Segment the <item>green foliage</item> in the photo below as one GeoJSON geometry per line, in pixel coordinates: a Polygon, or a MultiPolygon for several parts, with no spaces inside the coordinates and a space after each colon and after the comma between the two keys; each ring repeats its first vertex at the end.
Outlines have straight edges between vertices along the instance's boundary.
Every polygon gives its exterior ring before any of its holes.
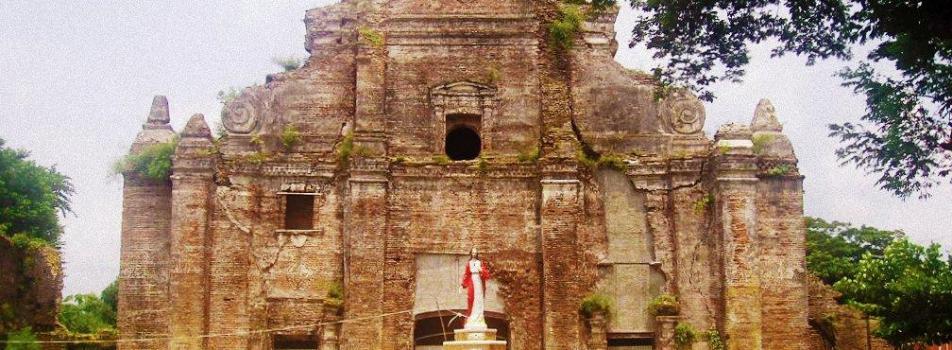
{"type": "Polygon", "coordinates": [[[35,251],[50,245],[51,243],[42,238],[31,236],[29,234],[20,232],[22,233],[17,233],[10,237],[10,240],[13,245],[21,250],[26,251],[35,251]]]}
{"type": "Polygon", "coordinates": [[[582,165],[587,167],[592,168],[596,167],[598,163],[598,155],[592,155],[582,149],[579,149],[576,154],[576,160],[582,165]]]}
{"type": "Polygon", "coordinates": [[[708,88],[719,81],[740,81],[750,60],[749,47],[761,43],[773,43],[773,57],[790,53],[805,56],[809,65],[820,59],[852,59],[854,47],[874,46],[873,50],[856,65],[841,72],[844,84],[866,98],[866,112],[859,124],[847,123],[830,126],[831,134],[842,142],[836,154],[845,162],[880,175],[878,186],[902,198],[918,193],[922,197],[943,178],[952,182],[952,31],[948,24],[952,9],[947,0],[907,1],[892,0],[770,1],[661,1],[633,0],[636,16],[631,45],[644,43],[668,68],[659,74],[662,84],[678,83],[698,92],[700,98],[709,101],[715,98],[708,88]],[[873,67],[877,63],[898,71],[893,78],[881,76],[873,67]]]}
{"type": "Polygon", "coordinates": [[[408,162],[409,159],[405,156],[397,156],[392,159],[392,163],[395,164],[403,164],[407,162],[408,162]]]}
{"type": "Polygon", "coordinates": [[[380,33],[370,28],[366,27],[359,27],[357,30],[360,38],[366,41],[375,47],[380,47],[384,45],[385,40],[383,34],[380,33]]]}
{"type": "Polygon", "coordinates": [[[291,56],[286,57],[278,57],[272,58],[272,62],[277,65],[280,66],[287,72],[295,70],[301,67],[302,63],[303,63],[301,59],[291,56]]]}
{"type": "Polygon", "coordinates": [[[337,146],[335,151],[337,157],[338,163],[343,164],[347,164],[353,151],[354,144],[353,143],[353,132],[348,132],[343,138],[341,142],[337,146]]]}
{"type": "Polygon", "coordinates": [[[517,157],[517,161],[524,163],[533,163],[537,161],[541,156],[541,152],[539,147],[532,147],[520,153],[517,157]]]}
{"type": "Polygon", "coordinates": [[[434,162],[440,165],[446,165],[450,163],[452,161],[445,155],[437,155],[432,158],[434,162]]]}
{"type": "Polygon", "coordinates": [[[720,335],[717,329],[712,328],[703,334],[706,339],[707,339],[709,350],[726,350],[726,345],[720,335]]]}
{"type": "Polygon", "coordinates": [[[485,157],[481,156],[479,156],[474,166],[477,172],[481,174],[485,174],[488,170],[488,161],[485,157]]]}
{"type": "Polygon", "coordinates": [[[714,202],[714,198],[713,194],[707,194],[694,202],[693,205],[694,212],[699,215],[704,213],[714,202]]]}
{"type": "Polygon", "coordinates": [[[261,151],[257,151],[244,157],[244,160],[256,165],[260,165],[269,159],[269,154],[261,151]]]}
{"type": "Polygon", "coordinates": [[[788,174],[792,169],[790,165],[786,164],[781,164],[770,168],[766,173],[768,176],[775,177],[782,176],[788,174]]]}
{"type": "Polygon", "coordinates": [[[678,349],[688,348],[695,342],[697,337],[697,333],[695,329],[690,324],[686,323],[678,323],[674,330],[674,340],[675,344],[678,349]]]}
{"type": "Polygon", "coordinates": [[[300,143],[301,139],[301,134],[294,125],[289,124],[284,127],[281,137],[282,143],[285,149],[289,150],[296,144],[300,143]]]}
{"type": "Polygon", "coordinates": [[[69,178],[61,174],[53,167],[43,167],[28,159],[29,152],[5,147],[5,141],[0,138],[0,235],[15,238],[14,243],[26,246],[31,246],[41,241],[54,246],[59,246],[62,230],[57,213],[64,214],[71,211],[70,197],[75,191],[69,178]]]}
{"type": "Polygon", "coordinates": [[[26,327],[17,331],[11,332],[7,334],[5,350],[40,350],[41,348],[40,344],[35,342],[38,340],[30,327],[26,327]]]}
{"type": "Polygon", "coordinates": [[[167,181],[172,171],[172,158],[179,139],[175,139],[169,142],[151,145],[147,147],[137,154],[131,154],[127,155],[121,159],[115,164],[114,169],[115,173],[125,173],[129,172],[136,173],[145,178],[155,181],[167,181]]]}
{"type": "Polygon", "coordinates": [[[501,73],[498,67],[497,66],[494,66],[487,68],[486,75],[486,79],[489,84],[493,84],[497,83],[500,79],[501,77],[501,73]]]}
{"type": "Polygon", "coordinates": [[[342,285],[337,282],[333,282],[328,289],[327,298],[325,299],[325,303],[339,307],[343,304],[344,296],[344,291],[342,285]]]}
{"type": "Polygon", "coordinates": [[[254,145],[260,148],[264,143],[264,141],[260,134],[256,133],[255,133],[251,135],[249,142],[254,145]]]}
{"type": "Polygon", "coordinates": [[[851,224],[836,221],[828,222],[822,219],[810,217],[805,217],[807,245],[806,265],[808,270],[826,283],[831,285],[844,278],[850,278],[856,275],[858,264],[864,255],[869,255],[874,258],[882,257],[886,247],[897,239],[906,236],[902,231],[889,231],[866,226],[855,227],[851,224]]]}
{"type": "Polygon", "coordinates": [[[235,100],[240,95],[240,91],[234,87],[230,87],[226,90],[220,90],[217,95],[217,98],[223,105],[235,100]]]}
{"type": "Polygon", "coordinates": [[[722,155],[726,155],[730,152],[731,148],[730,146],[726,145],[719,145],[718,148],[719,154],[722,155]]]}
{"type": "Polygon", "coordinates": [[[58,317],[59,322],[66,328],[68,332],[78,334],[89,334],[112,333],[115,331],[116,319],[116,313],[112,307],[94,294],[77,294],[66,297],[63,302],[58,317]]]}
{"type": "Polygon", "coordinates": [[[680,311],[680,305],[676,297],[670,294],[662,294],[649,301],[648,310],[651,315],[660,316],[671,316],[678,315],[680,311]]]}
{"type": "Polygon", "coordinates": [[[101,292],[100,297],[101,300],[110,307],[114,314],[117,314],[118,310],[118,284],[119,280],[117,278],[101,292]]]}
{"type": "Polygon", "coordinates": [[[614,153],[610,153],[599,157],[598,162],[597,160],[598,165],[621,171],[624,171],[628,169],[628,165],[623,156],[614,153]]]}
{"type": "Polygon", "coordinates": [[[769,144],[773,141],[774,137],[768,134],[760,134],[752,137],[752,152],[757,155],[763,154],[769,144]]]}
{"type": "Polygon", "coordinates": [[[610,297],[599,293],[595,293],[587,296],[582,301],[580,307],[580,312],[584,315],[590,317],[594,314],[599,312],[603,313],[607,316],[611,315],[613,311],[613,303],[610,297]]]}
{"type": "Polygon", "coordinates": [[[868,253],[860,260],[855,274],[836,283],[834,287],[843,294],[846,302],[859,308],[870,315],[879,318],[880,324],[875,333],[896,347],[918,343],[935,345],[952,342],[952,257],[942,253],[938,244],[932,244],[928,247],[919,246],[905,238],[900,238],[888,245],[880,258],[868,253]]]}
{"type": "Polygon", "coordinates": [[[561,49],[569,49],[573,47],[576,36],[585,18],[580,6],[575,4],[561,4],[559,8],[558,18],[553,21],[549,24],[549,34],[550,40],[555,47],[561,49]]]}

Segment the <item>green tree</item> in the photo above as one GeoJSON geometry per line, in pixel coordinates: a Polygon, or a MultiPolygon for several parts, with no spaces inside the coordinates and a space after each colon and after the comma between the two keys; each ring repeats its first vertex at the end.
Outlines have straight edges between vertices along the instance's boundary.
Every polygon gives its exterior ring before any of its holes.
{"type": "Polygon", "coordinates": [[[880,319],[877,335],[898,347],[906,347],[915,344],[939,344],[952,342],[952,256],[943,256],[937,243],[925,248],[902,238],[889,245],[880,259],[868,253],[861,259],[855,276],[837,282],[834,287],[844,294],[845,301],[880,319]]]}
{"type": "Polygon", "coordinates": [[[807,241],[807,252],[806,261],[808,270],[826,283],[831,285],[844,278],[854,276],[857,270],[859,262],[865,254],[869,254],[874,257],[881,257],[886,247],[897,239],[906,236],[902,231],[895,231],[883,230],[867,226],[856,227],[851,224],[837,221],[829,222],[819,218],[805,217],[807,241]]]}
{"type": "Polygon", "coordinates": [[[109,306],[112,310],[115,315],[118,311],[118,278],[117,278],[101,292],[100,296],[101,300],[109,306]]]}
{"type": "Polygon", "coordinates": [[[54,169],[43,167],[28,159],[29,151],[6,148],[4,140],[0,139],[0,234],[11,238],[20,245],[42,242],[55,246],[59,246],[62,230],[57,213],[64,214],[71,211],[69,197],[75,192],[68,178],[54,169]]]}
{"type": "Polygon", "coordinates": [[[71,333],[88,334],[96,334],[104,332],[114,332],[116,320],[116,315],[111,306],[94,294],[77,294],[68,296],[64,299],[58,319],[63,326],[71,333]]]}
{"type": "Polygon", "coordinates": [[[655,74],[663,87],[672,84],[682,85],[697,91],[702,99],[711,100],[715,96],[706,88],[717,81],[740,81],[750,60],[749,46],[763,42],[775,42],[771,55],[779,56],[789,53],[806,56],[808,65],[825,58],[852,59],[854,46],[876,45],[865,59],[840,73],[845,85],[866,96],[867,109],[860,124],[848,123],[830,126],[831,135],[842,142],[837,154],[842,160],[879,175],[878,186],[903,198],[916,193],[923,197],[928,196],[929,190],[952,172],[952,28],[949,24],[952,9],[947,0],[910,1],[888,0],[798,0],[712,1],[632,0],[632,5],[639,10],[633,32],[632,45],[645,43],[657,59],[665,60],[667,69],[656,69],[655,74]],[[893,63],[899,76],[891,79],[878,74],[871,64],[876,62],[893,63]]]}
{"type": "Polygon", "coordinates": [[[18,331],[12,332],[8,334],[5,350],[41,350],[40,344],[36,343],[37,339],[29,326],[18,331]]]}

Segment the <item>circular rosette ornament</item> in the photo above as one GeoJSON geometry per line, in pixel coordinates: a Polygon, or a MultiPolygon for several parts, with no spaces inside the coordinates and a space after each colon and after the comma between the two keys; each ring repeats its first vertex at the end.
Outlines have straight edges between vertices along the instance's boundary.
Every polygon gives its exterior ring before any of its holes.
{"type": "Polygon", "coordinates": [[[679,91],[673,93],[662,101],[661,112],[663,118],[672,130],[677,133],[690,135],[699,133],[703,128],[706,116],[703,104],[695,96],[683,91],[679,91]]]}
{"type": "Polygon", "coordinates": [[[223,124],[226,130],[234,134],[249,134],[256,130],[258,122],[257,114],[258,110],[256,98],[254,98],[254,94],[248,93],[244,93],[233,101],[226,104],[222,111],[222,116],[223,124]]]}

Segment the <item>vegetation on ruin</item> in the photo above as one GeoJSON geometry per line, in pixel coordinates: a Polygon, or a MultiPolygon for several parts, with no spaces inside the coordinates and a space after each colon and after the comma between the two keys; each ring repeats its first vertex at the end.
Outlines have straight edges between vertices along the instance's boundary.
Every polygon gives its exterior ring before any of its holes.
{"type": "Polygon", "coordinates": [[[377,31],[367,27],[359,27],[357,30],[360,38],[366,41],[375,47],[380,47],[384,45],[385,40],[383,34],[377,31]]]}
{"type": "Polygon", "coordinates": [[[282,132],[281,137],[282,144],[286,150],[291,150],[291,148],[301,142],[301,135],[297,128],[293,124],[289,124],[284,127],[282,132]]]}
{"type": "Polygon", "coordinates": [[[676,326],[674,330],[674,334],[673,338],[677,349],[681,349],[690,348],[692,344],[696,341],[697,337],[697,333],[693,326],[687,323],[679,322],[676,326]]]}
{"type": "Polygon", "coordinates": [[[726,350],[726,345],[720,334],[717,329],[713,328],[703,334],[703,336],[707,341],[709,350],[726,350]]]}
{"type": "Polygon", "coordinates": [[[526,163],[533,163],[539,160],[541,156],[541,152],[540,147],[534,146],[530,148],[523,151],[518,154],[517,159],[519,162],[526,163]]]}
{"type": "Polygon", "coordinates": [[[603,155],[598,158],[598,165],[621,171],[626,171],[628,168],[628,164],[625,160],[625,156],[613,153],[603,155]]]}
{"type": "Polygon", "coordinates": [[[648,310],[651,315],[660,316],[674,316],[680,314],[680,305],[676,297],[670,294],[666,293],[659,295],[651,300],[648,305],[648,310]]]}
{"type": "Polygon", "coordinates": [[[952,342],[952,256],[942,253],[940,246],[935,244],[925,247],[916,244],[903,237],[886,246],[880,258],[868,253],[860,260],[853,276],[842,279],[833,286],[843,294],[844,301],[879,319],[879,326],[874,333],[894,346],[901,347],[916,344],[937,345],[952,342]]]}
{"type": "Polygon", "coordinates": [[[587,317],[591,317],[597,313],[600,313],[610,318],[614,310],[614,304],[609,296],[599,293],[593,293],[582,299],[582,303],[579,307],[579,312],[580,312],[587,317]]]}
{"type": "Polygon", "coordinates": [[[286,57],[274,57],[272,60],[273,63],[283,68],[285,72],[293,71],[301,67],[303,61],[299,58],[291,56],[286,57]]]}
{"type": "Polygon", "coordinates": [[[701,99],[710,101],[715,97],[708,88],[720,81],[740,82],[750,61],[750,46],[770,42],[773,57],[790,53],[806,57],[807,65],[824,58],[852,60],[854,48],[873,48],[864,58],[856,59],[838,74],[844,85],[866,98],[866,110],[860,123],[830,124],[830,135],[840,141],[841,146],[836,152],[842,161],[878,175],[878,186],[902,198],[915,194],[928,197],[930,188],[946,180],[952,183],[952,27],[947,25],[952,11],[946,0],[934,0],[913,2],[893,0],[773,1],[656,1],[634,0],[636,18],[631,45],[645,44],[666,67],[655,71],[662,85],[681,85],[696,91],[701,99]],[[888,67],[886,76],[878,67],[888,67]]]}
{"type": "Polygon", "coordinates": [[[92,294],[77,294],[68,296],[64,299],[57,317],[58,321],[65,329],[64,336],[74,339],[97,339],[114,337],[116,333],[118,302],[118,278],[101,292],[99,296],[92,294]]]}
{"type": "Polygon", "coordinates": [[[479,174],[485,174],[488,170],[489,163],[485,156],[480,155],[477,159],[475,165],[474,163],[474,167],[479,174]]]}
{"type": "Polygon", "coordinates": [[[324,302],[329,305],[339,307],[343,305],[344,293],[342,285],[337,282],[333,282],[330,286],[327,293],[327,297],[324,302]]]}
{"type": "Polygon", "coordinates": [[[711,206],[714,202],[714,198],[713,194],[706,194],[697,200],[693,202],[693,209],[695,213],[699,215],[705,213],[711,206]]]}
{"type": "Polygon", "coordinates": [[[486,77],[487,83],[491,84],[495,84],[496,83],[500,80],[501,76],[501,74],[500,69],[496,66],[492,66],[486,69],[486,77]]]}
{"type": "Polygon", "coordinates": [[[35,342],[38,340],[33,332],[31,327],[26,327],[22,329],[8,333],[7,336],[5,350],[40,350],[41,348],[40,344],[35,342]]]}
{"type": "Polygon", "coordinates": [[[270,155],[266,152],[261,151],[257,151],[250,154],[246,155],[242,157],[243,160],[256,165],[260,165],[269,159],[270,155]]]}
{"type": "Polygon", "coordinates": [[[560,49],[569,49],[573,47],[576,36],[581,27],[582,23],[585,19],[585,15],[578,4],[560,4],[558,11],[558,17],[549,24],[549,36],[551,41],[554,46],[560,49]]]}
{"type": "Polygon", "coordinates": [[[113,170],[115,174],[128,173],[135,173],[144,178],[155,181],[167,181],[172,171],[172,159],[178,142],[177,138],[169,142],[156,144],[147,146],[139,153],[127,155],[114,164],[113,170]]]}
{"type": "Polygon", "coordinates": [[[444,155],[440,154],[442,155],[437,155],[433,157],[432,158],[433,162],[434,162],[439,165],[446,165],[450,163],[451,161],[448,156],[444,155]]]}
{"type": "Polygon", "coordinates": [[[760,134],[752,137],[752,152],[757,155],[762,155],[766,149],[769,144],[774,140],[774,136],[766,134],[760,134]]]}
{"type": "Polygon", "coordinates": [[[351,155],[353,151],[353,132],[349,132],[345,135],[344,135],[341,141],[337,146],[335,150],[337,160],[339,164],[344,164],[348,163],[351,155]]]}
{"type": "Polygon", "coordinates": [[[28,151],[6,147],[4,139],[0,139],[0,234],[11,239],[16,246],[27,247],[45,244],[53,246],[60,246],[62,230],[58,214],[64,215],[71,211],[70,197],[75,191],[68,177],[60,173],[53,167],[43,167],[29,159],[28,151]]]}
{"type": "Polygon", "coordinates": [[[772,177],[776,177],[785,175],[791,172],[792,168],[789,164],[781,164],[772,167],[766,171],[766,175],[772,177]]]}
{"type": "Polygon", "coordinates": [[[240,95],[240,91],[234,87],[230,87],[226,90],[220,90],[217,94],[217,98],[223,105],[235,100],[240,95]]]}

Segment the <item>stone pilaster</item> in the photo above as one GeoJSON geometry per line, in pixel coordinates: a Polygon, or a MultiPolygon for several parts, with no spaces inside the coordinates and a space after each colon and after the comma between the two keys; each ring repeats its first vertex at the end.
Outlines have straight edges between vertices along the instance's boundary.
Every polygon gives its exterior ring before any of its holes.
{"type": "MultiPolygon", "coordinates": [[[[168,248],[171,210],[171,183],[167,180],[154,180],[148,179],[135,172],[124,172],[123,201],[118,316],[119,338],[153,338],[162,337],[168,333],[168,282],[169,252],[168,248]]],[[[169,126],[168,103],[164,96],[155,96],[148,119],[131,148],[130,154],[137,154],[154,145],[172,141],[176,135],[169,126]]],[[[118,349],[163,349],[169,347],[165,341],[145,341],[130,343],[118,343],[118,349]]]]}
{"type": "Polygon", "coordinates": [[[542,164],[543,174],[541,186],[542,190],[540,215],[542,263],[543,267],[543,340],[545,350],[574,349],[578,346],[575,341],[580,336],[578,312],[581,298],[579,256],[577,242],[577,230],[583,203],[582,184],[578,179],[577,166],[574,160],[561,160],[545,159],[542,164]]]}
{"type": "Polygon", "coordinates": [[[660,350],[676,350],[677,348],[674,339],[675,328],[680,318],[677,316],[656,316],[655,343],[655,349],[660,350]]]}
{"type": "Polygon", "coordinates": [[[588,322],[590,329],[588,344],[588,350],[607,350],[607,325],[606,314],[603,312],[595,312],[589,317],[588,322]]]}
{"type": "Polygon", "coordinates": [[[756,228],[757,164],[752,151],[751,132],[746,125],[729,124],[720,128],[716,136],[716,152],[714,176],[716,197],[715,216],[715,231],[719,234],[722,245],[723,306],[724,310],[723,325],[724,333],[729,340],[727,344],[729,349],[757,350],[762,348],[761,291],[759,264],[759,243],[756,228]]]}
{"type": "Polygon", "coordinates": [[[209,289],[207,285],[208,274],[208,245],[207,241],[211,200],[214,189],[213,177],[214,165],[211,155],[211,135],[202,115],[198,114],[191,117],[184,131],[173,161],[172,192],[171,238],[170,243],[171,265],[169,289],[170,297],[170,320],[171,349],[204,349],[204,338],[200,337],[208,331],[208,297],[209,289]]]}
{"type": "MultiPolygon", "coordinates": [[[[344,314],[345,319],[377,316],[383,313],[385,256],[385,239],[387,223],[387,206],[389,183],[385,173],[387,167],[385,163],[368,158],[356,158],[351,162],[350,177],[347,184],[348,198],[344,212],[344,243],[345,247],[344,268],[344,287],[345,291],[344,314]]],[[[383,349],[382,331],[384,318],[372,318],[364,321],[344,323],[342,327],[340,348],[346,350],[383,349]]]]}

